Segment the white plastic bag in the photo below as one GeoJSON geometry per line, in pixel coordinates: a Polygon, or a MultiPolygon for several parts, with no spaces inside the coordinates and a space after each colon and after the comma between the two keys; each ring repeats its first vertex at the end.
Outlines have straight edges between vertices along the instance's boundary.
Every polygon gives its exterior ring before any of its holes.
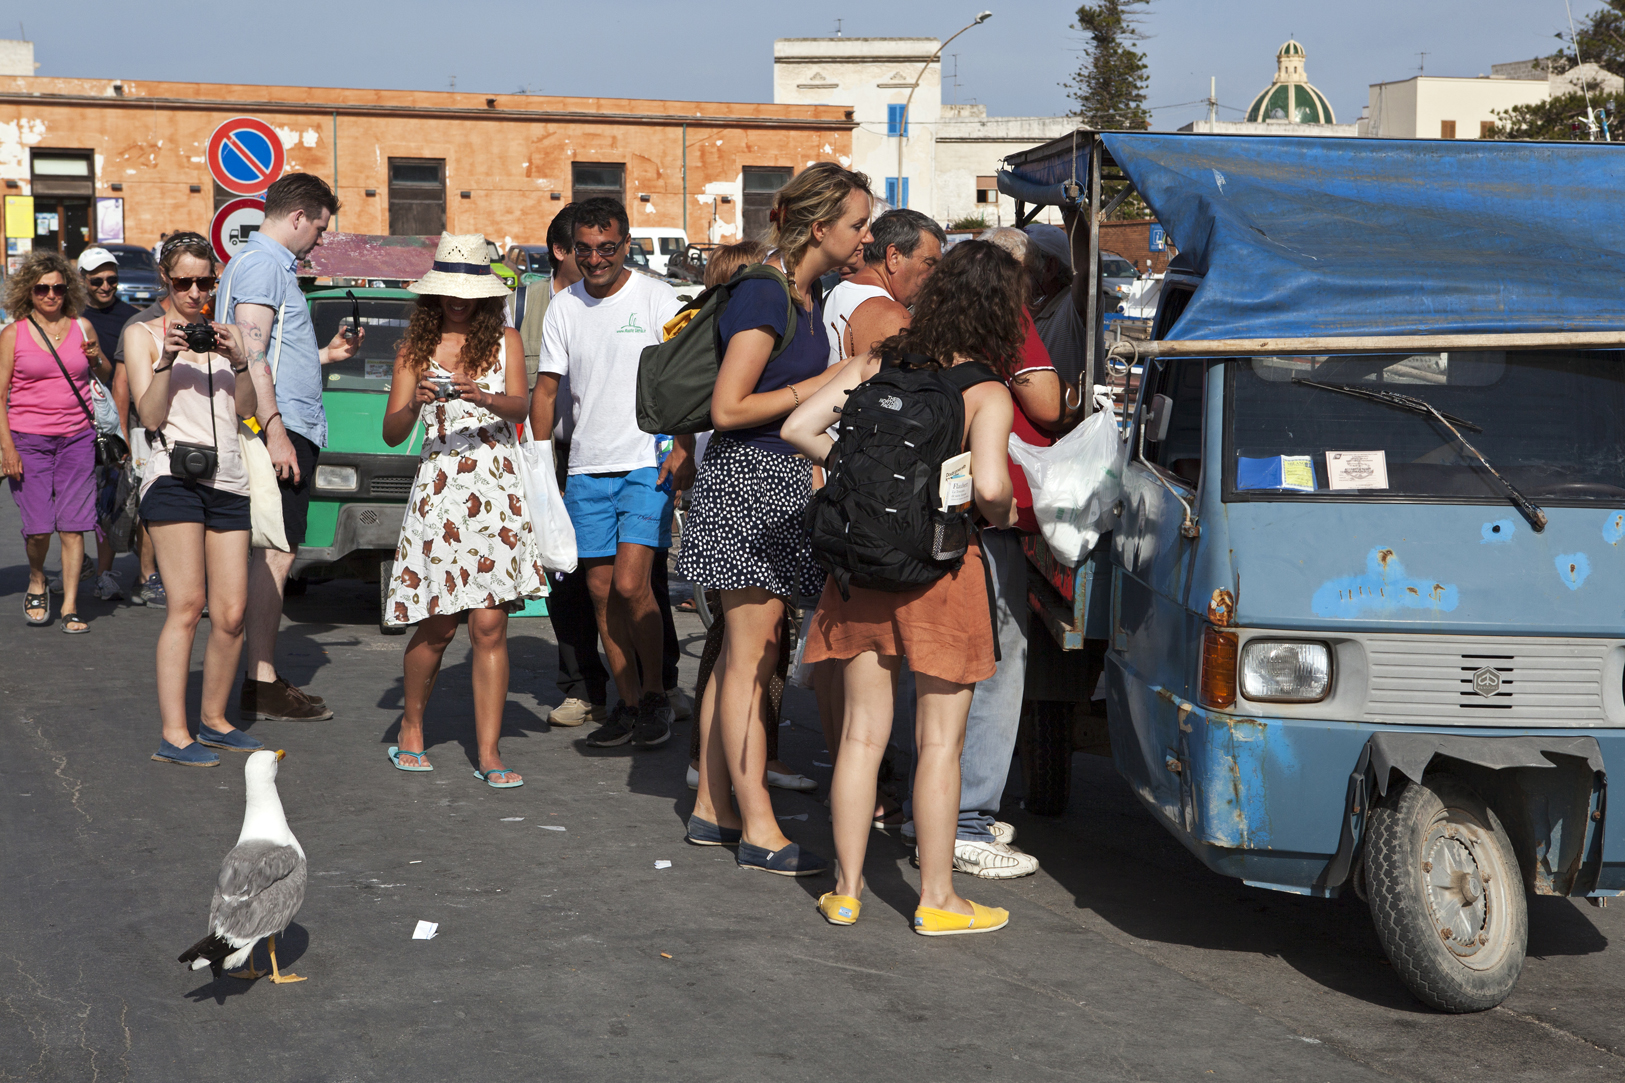
{"type": "Polygon", "coordinates": [[[1093,548],[1101,535],[1115,527],[1116,517],[1111,511],[1119,496],[1128,447],[1119,431],[1114,413],[1108,408],[1098,410],[1054,445],[1046,448],[1033,446],[1012,435],[1009,442],[1009,455],[1026,472],[1034,499],[1034,513],[1047,544],[1057,559],[1069,567],[1076,567],[1093,548]]]}
{"type": "Polygon", "coordinates": [[[521,476],[527,503],[543,566],[552,572],[572,573],[577,567],[577,550],[575,533],[558,486],[551,440],[538,442],[527,432],[519,453],[521,476]]]}

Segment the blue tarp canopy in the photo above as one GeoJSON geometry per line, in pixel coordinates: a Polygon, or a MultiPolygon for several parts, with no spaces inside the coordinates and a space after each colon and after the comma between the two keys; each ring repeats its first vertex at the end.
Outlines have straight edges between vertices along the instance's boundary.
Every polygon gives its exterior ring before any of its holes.
{"type": "MultiPolygon", "coordinates": [[[[1124,170],[1203,281],[1168,337],[1182,339],[1555,331],[1625,330],[1625,147],[1608,144],[1268,137],[1115,133],[1100,136],[1112,159],[1124,170]]],[[[1075,168],[1070,152],[1016,168],[1019,175],[1052,183],[1075,168]]],[[[1079,136],[1077,175],[1084,176],[1085,139],[1079,136]]]]}

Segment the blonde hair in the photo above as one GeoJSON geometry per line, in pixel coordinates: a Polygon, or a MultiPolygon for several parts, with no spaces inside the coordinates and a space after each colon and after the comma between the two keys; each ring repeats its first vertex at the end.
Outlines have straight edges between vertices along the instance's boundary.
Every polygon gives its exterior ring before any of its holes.
{"type": "Polygon", "coordinates": [[[709,288],[728,282],[740,267],[761,262],[767,254],[767,247],[756,240],[747,240],[714,250],[706,265],[704,275],[704,287],[709,288]]]}
{"type": "Polygon", "coordinates": [[[818,224],[831,224],[841,216],[847,198],[854,190],[871,194],[869,178],[864,174],[845,169],[833,162],[821,161],[808,166],[779,191],[770,215],[768,246],[780,254],[797,305],[806,305],[806,300],[794,286],[794,272],[813,242],[813,227],[818,224]]]}

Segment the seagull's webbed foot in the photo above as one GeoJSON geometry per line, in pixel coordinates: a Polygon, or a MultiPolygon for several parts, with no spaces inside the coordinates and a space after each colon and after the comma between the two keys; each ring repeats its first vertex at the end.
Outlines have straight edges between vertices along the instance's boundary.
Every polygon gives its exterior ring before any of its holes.
{"type": "Polygon", "coordinates": [[[241,980],[252,981],[266,976],[267,972],[255,968],[250,960],[250,965],[238,970],[225,972],[227,976],[241,980]]]}
{"type": "Polygon", "coordinates": [[[278,984],[298,982],[306,980],[305,978],[291,973],[282,974],[278,969],[276,958],[274,936],[270,936],[267,941],[269,954],[272,967],[272,974],[271,981],[278,984]]]}

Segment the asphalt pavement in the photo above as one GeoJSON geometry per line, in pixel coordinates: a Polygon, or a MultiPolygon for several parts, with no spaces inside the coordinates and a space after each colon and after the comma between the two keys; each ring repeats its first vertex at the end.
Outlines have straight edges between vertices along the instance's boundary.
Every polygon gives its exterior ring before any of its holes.
{"type": "MultiPolygon", "coordinates": [[[[242,756],[225,753],[219,769],[182,769],[148,760],[159,739],[151,659],[163,612],[87,599],[88,636],[23,624],[25,572],[12,502],[0,499],[0,614],[0,868],[0,1080],[82,1081],[259,1079],[280,1081],[603,1080],[1397,1080],[1460,1081],[1625,1077],[1625,1027],[1616,1015],[1625,975],[1609,943],[1625,921],[1625,906],[1602,910],[1560,899],[1532,898],[1530,957],[1518,989],[1504,1007],[1468,1018],[1437,1015],[1415,1001],[1387,967],[1362,904],[1260,892],[1207,872],[1150,818],[1104,758],[1077,756],[1072,809],[1057,820],[1023,814],[1017,774],[1005,814],[1044,869],[1024,881],[960,880],[962,894],[1012,911],[1008,929],[986,936],[926,939],[909,932],[917,876],[899,840],[874,834],[865,910],[856,927],[831,928],[813,910],[830,879],[793,880],[737,870],[730,851],[684,844],[686,724],[658,751],[585,749],[582,730],[548,727],[556,655],[545,618],[511,622],[512,686],[504,721],[503,757],[528,783],[498,792],[474,779],[467,638],[455,641],[431,703],[428,742],[434,774],[400,774],[384,758],[399,726],[402,639],[377,633],[374,586],[328,582],[290,600],[281,641],[281,672],[328,699],[334,721],[245,725],[270,747],[287,750],[277,781],[291,825],[309,856],[309,891],[278,958],[308,981],[280,986],[186,971],[174,957],[203,934],[219,860],[235,842],[243,810],[242,756]],[[420,919],[439,923],[434,940],[411,939],[420,919]]],[[[818,794],[774,793],[790,838],[832,854],[825,797],[829,764],[809,694],[790,692],[782,757],[821,782],[818,794]]],[[[691,688],[703,632],[694,616],[679,615],[684,680],[691,688]]]]}

